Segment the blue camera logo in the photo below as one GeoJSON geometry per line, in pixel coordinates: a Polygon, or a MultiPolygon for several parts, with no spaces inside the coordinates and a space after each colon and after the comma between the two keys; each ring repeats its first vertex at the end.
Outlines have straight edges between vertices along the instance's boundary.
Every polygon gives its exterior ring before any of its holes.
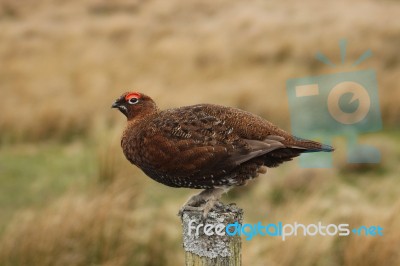
{"type": "MultiPolygon", "coordinates": [[[[330,145],[333,138],[340,136],[347,139],[347,162],[352,163],[378,163],[380,159],[380,153],[376,148],[359,143],[359,136],[363,133],[380,131],[382,127],[382,122],[379,104],[378,89],[375,71],[369,69],[292,79],[287,80],[287,89],[291,119],[292,133],[297,136],[316,140],[330,145]]],[[[301,167],[314,168],[332,167],[332,153],[316,154],[311,153],[300,157],[301,167]]],[[[330,66],[336,66],[320,52],[316,58],[330,66]]],[[[342,62],[344,62],[346,49],[346,43],[343,39],[340,43],[342,62]]],[[[354,67],[370,56],[371,52],[367,51],[353,65],[354,67]]]]}

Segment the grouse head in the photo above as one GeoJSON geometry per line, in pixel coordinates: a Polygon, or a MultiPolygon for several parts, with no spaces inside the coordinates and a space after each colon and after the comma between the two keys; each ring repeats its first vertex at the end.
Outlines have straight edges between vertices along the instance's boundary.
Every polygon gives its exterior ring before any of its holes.
{"type": "Polygon", "coordinates": [[[148,115],[156,112],[157,110],[156,104],[154,102],[151,98],[141,93],[135,92],[127,92],[123,94],[112,104],[111,108],[117,108],[126,116],[128,120],[131,120],[139,117],[148,115]]]}

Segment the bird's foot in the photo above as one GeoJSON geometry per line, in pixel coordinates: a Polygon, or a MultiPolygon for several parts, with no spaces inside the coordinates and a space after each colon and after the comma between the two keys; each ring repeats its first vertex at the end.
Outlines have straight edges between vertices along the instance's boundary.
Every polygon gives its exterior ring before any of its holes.
{"type": "Polygon", "coordinates": [[[202,216],[204,220],[205,219],[208,217],[208,213],[215,207],[221,204],[218,200],[211,199],[207,201],[199,206],[183,205],[178,214],[179,215],[181,216],[182,215],[184,211],[193,211],[202,212],[202,216]]]}
{"type": "Polygon", "coordinates": [[[220,205],[219,199],[220,199],[222,195],[225,191],[225,189],[221,188],[215,188],[211,189],[207,189],[193,196],[183,205],[178,214],[178,215],[182,216],[183,212],[186,211],[198,211],[203,213],[203,218],[206,219],[208,215],[208,214],[213,208],[214,207],[220,205]]]}

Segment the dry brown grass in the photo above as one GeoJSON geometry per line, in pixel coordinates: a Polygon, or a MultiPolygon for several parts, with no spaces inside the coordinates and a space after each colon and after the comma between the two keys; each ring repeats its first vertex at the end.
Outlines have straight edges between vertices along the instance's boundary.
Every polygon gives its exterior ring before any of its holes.
{"type": "MultiPolygon", "coordinates": [[[[367,49],[371,49],[375,55],[359,68],[375,68],[378,74],[382,109],[386,125],[393,126],[399,124],[397,100],[400,96],[396,78],[399,68],[400,25],[396,18],[400,8],[397,2],[356,1],[350,4],[345,1],[337,1],[329,6],[314,0],[309,0],[306,4],[293,1],[282,3],[255,1],[248,3],[237,1],[186,1],[182,3],[175,1],[136,1],[132,2],[82,1],[59,2],[55,1],[23,1],[2,1],[0,7],[0,63],[0,76],[2,116],[0,120],[1,136],[7,140],[31,140],[53,138],[68,138],[82,134],[92,134],[99,124],[107,127],[122,119],[108,109],[112,100],[125,90],[141,90],[153,96],[162,107],[167,107],[204,102],[212,102],[238,106],[263,115],[280,124],[288,125],[288,109],[284,83],[289,78],[335,72],[340,69],[330,69],[314,59],[314,53],[322,51],[334,61],[339,62],[338,39],[348,38],[348,60],[352,62],[367,49]]],[[[341,70],[355,70],[348,67],[341,70]]]]}
{"type": "Polygon", "coordinates": [[[31,211],[23,212],[16,216],[5,234],[6,241],[2,241],[0,254],[2,265],[91,265],[101,263],[108,265],[122,265],[129,258],[125,254],[132,254],[138,243],[133,245],[129,231],[136,227],[132,216],[135,205],[136,194],[133,189],[128,189],[120,184],[112,184],[114,185],[96,193],[90,193],[84,196],[72,195],[65,196],[42,211],[36,213],[31,211]]]}
{"type": "Polygon", "coordinates": [[[124,180],[115,180],[106,186],[101,186],[97,189],[84,195],[73,193],[68,194],[39,211],[30,210],[18,213],[11,222],[0,242],[0,265],[126,265],[163,265],[174,257],[164,249],[166,245],[176,247],[168,250],[175,254],[178,247],[174,238],[168,237],[165,226],[156,220],[151,222],[143,221],[143,215],[148,219],[148,215],[161,219],[161,215],[155,215],[152,211],[146,213],[143,208],[139,208],[140,200],[135,182],[128,182],[124,180]]]}
{"type": "MultiPolygon", "coordinates": [[[[162,108],[206,102],[236,106],[261,115],[289,130],[289,115],[285,87],[286,80],[290,78],[371,68],[377,71],[382,113],[385,127],[397,128],[400,121],[398,74],[400,69],[400,23],[398,19],[400,4],[395,1],[377,1],[367,0],[323,2],[317,0],[272,2],[264,1],[199,1],[70,1],[30,0],[22,1],[0,0],[0,141],[4,144],[28,141],[51,140],[59,144],[74,138],[98,143],[98,180],[93,189],[84,193],[72,191],[40,208],[18,209],[0,240],[0,265],[175,265],[183,263],[177,210],[187,197],[188,192],[166,188],[149,180],[125,161],[121,154],[118,141],[124,121],[120,114],[110,110],[111,102],[125,90],[137,90],[151,95],[162,108]],[[314,60],[315,53],[320,50],[335,62],[339,61],[338,39],[348,38],[347,59],[352,62],[369,48],[375,55],[355,69],[348,64],[334,70],[314,60]]],[[[335,159],[338,170],[319,170],[305,171],[294,164],[268,172],[268,177],[258,179],[245,188],[234,190],[227,199],[244,206],[249,223],[257,220],[312,223],[323,219],[325,223],[378,224],[385,228],[386,236],[379,238],[298,238],[283,242],[277,239],[256,238],[244,244],[244,265],[400,265],[398,250],[400,244],[398,186],[400,149],[396,131],[393,138],[383,134],[367,139],[382,151],[384,161],[376,168],[352,168],[343,160],[345,145],[339,140],[335,159]]]]}

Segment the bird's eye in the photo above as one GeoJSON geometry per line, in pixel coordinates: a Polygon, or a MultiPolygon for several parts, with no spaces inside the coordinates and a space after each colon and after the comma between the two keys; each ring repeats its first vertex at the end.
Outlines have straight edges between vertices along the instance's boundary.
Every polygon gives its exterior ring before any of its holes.
{"type": "Polygon", "coordinates": [[[138,101],[138,98],[133,97],[129,99],[128,102],[130,104],[134,104],[138,103],[139,99],[138,101]]]}

